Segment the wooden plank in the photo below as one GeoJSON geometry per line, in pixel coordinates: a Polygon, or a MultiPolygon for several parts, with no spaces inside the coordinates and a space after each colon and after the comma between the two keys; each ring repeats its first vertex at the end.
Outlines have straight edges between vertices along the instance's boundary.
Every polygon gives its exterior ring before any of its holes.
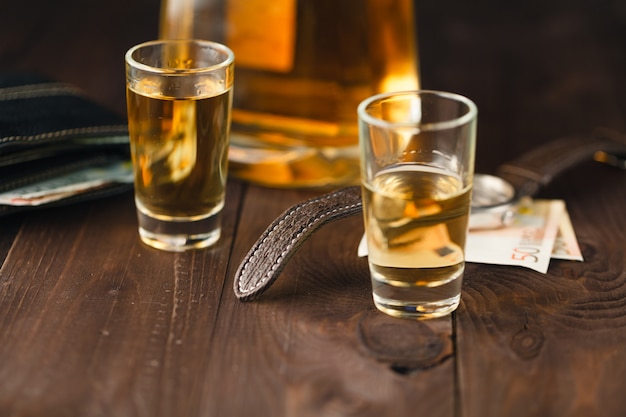
{"type": "MultiPolygon", "coordinates": [[[[325,415],[394,416],[406,414],[453,416],[454,363],[450,318],[429,322],[417,322],[390,318],[376,311],[373,305],[366,260],[356,257],[356,249],[363,230],[361,217],[357,216],[323,228],[304,245],[271,289],[254,302],[237,302],[232,291],[224,293],[216,325],[215,344],[209,354],[212,370],[204,386],[204,396],[208,398],[241,398],[241,401],[215,401],[210,403],[210,415],[313,416],[325,415]]],[[[238,262],[267,225],[288,206],[303,199],[306,194],[251,187],[247,195],[231,262],[228,287],[232,287],[232,278],[238,262]],[[260,214],[258,207],[266,208],[260,214]]]]}
{"type": "Polygon", "coordinates": [[[626,296],[626,215],[621,207],[626,206],[626,173],[590,163],[557,183],[544,193],[565,198],[586,261],[552,261],[548,273],[544,275],[517,268],[480,265],[471,265],[464,284],[463,301],[457,317],[461,403],[465,417],[516,416],[588,416],[595,415],[618,416],[626,409],[626,398],[620,394],[626,380],[626,315],[624,311],[626,296]]]}
{"type": "Polygon", "coordinates": [[[198,402],[199,384],[207,371],[206,357],[212,342],[212,332],[223,287],[240,197],[240,185],[236,183],[229,186],[224,223],[224,237],[216,247],[208,250],[176,254],[158,251],[140,243],[137,235],[135,213],[130,195],[87,205],[51,210],[41,215],[27,218],[6,261],[0,270],[0,379],[0,415],[100,415],[133,416],[184,415],[192,400],[198,402]]]}
{"type": "MultiPolygon", "coordinates": [[[[223,285],[230,244],[228,237],[214,250],[180,254],[160,252],[139,244],[132,202],[127,196],[87,206],[65,208],[27,219],[4,266],[0,270],[1,294],[0,377],[8,382],[0,387],[0,410],[3,414],[152,416],[157,415],[302,415],[395,415],[419,410],[441,416],[452,416],[454,366],[449,319],[423,323],[393,319],[376,312],[372,304],[365,260],[356,257],[356,248],[362,229],[360,216],[342,222],[337,229],[323,231],[304,246],[274,288],[260,302],[240,303],[234,297],[231,278],[223,285]]],[[[240,236],[228,274],[270,219],[304,194],[253,189],[248,196],[239,228],[240,236]]],[[[238,203],[236,195],[227,202],[226,229],[234,231],[238,203]]]]}

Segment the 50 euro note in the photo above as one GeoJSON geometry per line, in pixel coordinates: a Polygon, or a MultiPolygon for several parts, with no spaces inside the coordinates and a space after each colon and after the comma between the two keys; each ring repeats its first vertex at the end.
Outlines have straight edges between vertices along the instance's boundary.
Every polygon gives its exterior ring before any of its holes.
{"type": "Polygon", "coordinates": [[[512,224],[506,227],[489,230],[472,230],[468,235],[465,257],[466,262],[519,266],[528,268],[546,274],[551,259],[583,260],[565,204],[562,200],[533,200],[526,204],[516,215],[512,224]]]}
{"type": "Polygon", "coordinates": [[[551,257],[555,259],[583,261],[583,258],[570,218],[569,214],[566,209],[561,218],[556,240],[553,249],[551,257]]]}
{"type": "MultiPolygon", "coordinates": [[[[467,262],[525,267],[546,274],[551,259],[583,261],[583,259],[565,203],[561,200],[531,200],[526,202],[516,215],[512,224],[506,227],[487,230],[470,230],[467,239],[465,251],[465,258],[467,262]]],[[[367,256],[367,244],[364,236],[359,245],[358,256],[367,256]]]]}

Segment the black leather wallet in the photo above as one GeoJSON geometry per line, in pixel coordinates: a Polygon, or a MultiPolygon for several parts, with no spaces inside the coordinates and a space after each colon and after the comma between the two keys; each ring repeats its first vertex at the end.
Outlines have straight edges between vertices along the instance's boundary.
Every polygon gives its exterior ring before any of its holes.
{"type": "MultiPolygon", "coordinates": [[[[89,99],[78,88],[66,83],[56,82],[33,74],[0,74],[0,195],[25,186],[32,186],[46,180],[62,177],[85,168],[95,168],[109,166],[116,163],[130,163],[129,140],[126,120],[89,99]]],[[[25,210],[67,204],[106,196],[132,189],[132,183],[128,181],[121,182],[111,181],[105,184],[72,194],[52,202],[35,206],[0,203],[0,216],[25,210]]]]}

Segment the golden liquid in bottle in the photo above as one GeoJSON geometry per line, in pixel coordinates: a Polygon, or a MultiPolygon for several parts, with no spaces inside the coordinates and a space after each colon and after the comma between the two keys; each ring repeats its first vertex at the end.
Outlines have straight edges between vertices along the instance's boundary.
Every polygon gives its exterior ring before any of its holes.
{"type": "Polygon", "coordinates": [[[357,107],[360,101],[381,91],[419,89],[418,65],[413,0],[275,0],[271,4],[263,0],[165,0],[161,25],[161,36],[165,38],[203,38],[224,43],[234,51],[237,80],[235,84],[229,157],[231,175],[257,183],[275,187],[329,187],[358,182],[359,174],[357,107]]]}

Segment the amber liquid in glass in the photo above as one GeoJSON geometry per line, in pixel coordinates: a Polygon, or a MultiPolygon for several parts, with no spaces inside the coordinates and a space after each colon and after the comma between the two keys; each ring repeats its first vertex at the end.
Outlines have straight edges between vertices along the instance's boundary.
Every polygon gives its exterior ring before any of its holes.
{"type": "Polygon", "coordinates": [[[143,241],[152,246],[168,250],[182,250],[209,246],[218,240],[221,232],[219,216],[224,205],[227,171],[229,112],[232,90],[227,90],[211,95],[177,98],[151,94],[138,83],[134,89],[127,88],[128,115],[131,150],[135,170],[135,197],[139,221],[139,233],[143,241]]]}
{"type": "Polygon", "coordinates": [[[401,317],[435,317],[447,314],[456,308],[459,302],[464,263],[464,251],[470,204],[470,187],[463,187],[460,178],[440,168],[418,164],[400,164],[381,171],[370,184],[364,184],[363,189],[364,214],[368,245],[369,261],[375,306],[388,314],[401,317]]]}

